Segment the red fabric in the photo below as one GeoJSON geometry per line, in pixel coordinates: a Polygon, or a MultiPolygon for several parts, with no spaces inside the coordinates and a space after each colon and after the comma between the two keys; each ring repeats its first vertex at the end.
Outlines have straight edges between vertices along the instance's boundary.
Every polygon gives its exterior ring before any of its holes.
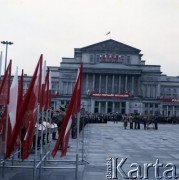
{"type": "MultiPolygon", "coordinates": [[[[35,70],[29,86],[26,94],[25,95],[24,99],[17,114],[17,118],[15,126],[13,132],[10,145],[9,148],[12,150],[16,142],[17,137],[19,133],[20,128],[22,125],[25,131],[25,137],[22,145],[23,149],[22,154],[22,160],[27,159],[31,152],[31,147],[33,139],[35,125],[37,117],[37,112],[38,104],[40,101],[41,82],[42,70],[42,65],[43,55],[41,55],[35,70]]],[[[7,154],[7,157],[11,156],[9,155],[11,154],[7,154]]]]}
{"type": "Polygon", "coordinates": [[[78,75],[74,89],[72,95],[69,105],[67,110],[66,115],[63,121],[61,131],[60,130],[59,136],[54,147],[54,148],[52,152],[52,155],[54,158],[58,150],[60,144],[62,143],[62,149],[61,156],[62,156],[66,155],[69,138],[69,136],[71,128],[71,119],[72,115],[76,114],[76,113],[80,112],[81,102],[81,94],[82,76],[82,63],[80,69],[80,70],[78,75]]]}
{"type": "MultiPolygon", "coordinates": [[[[9,102],[10,83],[11,77],[11,70],[12,62],[11,59],[7,68],[3,79],[0,87],[0,103],[2,114],[0,121],[0,133],[2,133],[2,139],[1,150],[4,154],[5,152],[5,141],[6,127],[7,111],[7,106],[9,102]]],[[[11,131],[10,121],[8,117],[8,126],[7,130],[8,130],[7,139],[8,141],[11,131]]],[[[8,142],[7,143],[8,145],[8,142]]]]}
{"type": "Polygon", "coordinates": [[[10,85],[11,73],[11,69],[12,61],[11,59],[7,68],[3,79],[0,87],[0,105],[3,106],[7,106],[7,105],[9,102],[9,97],[10,85]]]}

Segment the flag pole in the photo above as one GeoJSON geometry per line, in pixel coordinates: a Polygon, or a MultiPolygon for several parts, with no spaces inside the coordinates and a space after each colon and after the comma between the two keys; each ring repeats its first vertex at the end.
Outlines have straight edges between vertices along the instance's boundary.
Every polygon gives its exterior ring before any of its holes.
{"type": "MultiPolygon", "coordinates": [[[[41,142],[40,140],[41,144],[40,149],[40,162],[42,161],[43,147],[43,140],[44,132],[43,134],[44,128],[44,124],[43,126],[44,118],[44,107],[42,107],[42,111],[41,120],[41,136],[40,134],[41,138],[41,142]]],[[[41,178],[41,163],[40,163],[39,174],[39,178],[41,178]]]]}
{"type": "Polygon", "coordinates": [[[80,116],[80,112],[78,112],[77,115],[77,140],[76,153],[76,165],[75,178],[76,180],[78,177],[78,166],[79,152],[79,128],[80,116]]]}
{"type": "Polygon", "coordinates": [[[37,147],[38,135],[38,131],[39,117],[39,105],[38,103],[37,112],[37,116],[36,129],[35,144],[35,148],[34,163],[33,176],[33,180],[36,180],[36,170],[37,156],[37,147]]]}
{"type": "Polygon", "coordinates": [[[6,118],[6,123],[5,136],[5,144],[4,153],[5,151],[4,159],[5,161],[5,157],[7,150],[7,143],[8,129],[8,123],[9,125],[8,120],[8,115],[9,109],[9,105],[7,105],[7,109],[6,118]]]}
{"type": "Polygon", "coordinates": [[[6,123],[5,132],[5,136],[4,149],[4,158],[2,170],[2,177],[4,177],[5,163],[5,159],[7,148],[7,141],[8,127],[8,104],[7,106],[6,119],[6,123]]]}
{"type": "Polygon", "coordinates": [[[82,158],[80,162],[81,165],[88,164],[90,163],[84,159],[84,129],[85,127],[84,122],[84,117],[85,119],[84,114],[84,112],[82,112],[83,114],[81,117],[82,123],[82,158]]]}
{"type": "MultiPolygon", "coordinates": [[[[50,137],[52,133],[52,123],[51,114],[52,112],[50,108],[48,112],[47,110],[48,117],[49,116],[50,129],[49,132],[50,130],[49,135],[50,137]]],[[[51,142],[50,140],[48,148],[50,152],[51,150],[51,142]]],[[[50,160],[50,154],[49,152],[48,160],[50,160]]]]}

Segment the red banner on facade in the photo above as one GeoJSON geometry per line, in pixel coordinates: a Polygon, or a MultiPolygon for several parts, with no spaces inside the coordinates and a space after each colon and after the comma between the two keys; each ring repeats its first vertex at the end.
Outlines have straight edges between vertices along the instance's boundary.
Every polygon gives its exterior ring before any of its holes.
{"type": "Polygon", "coordinates": [[[179,99],[173,98],[163,98],[162,101],[165,102],[174,102],[179,103],[179,99]]]}
{"type": "Polygon", "coordinates": [[[91,93],[91,96],[96,97],[105,97],[109,98],[107,97],[116,98],[128,98],[130,96],[129,93],[121,94],[107,93],[91,93]]]}

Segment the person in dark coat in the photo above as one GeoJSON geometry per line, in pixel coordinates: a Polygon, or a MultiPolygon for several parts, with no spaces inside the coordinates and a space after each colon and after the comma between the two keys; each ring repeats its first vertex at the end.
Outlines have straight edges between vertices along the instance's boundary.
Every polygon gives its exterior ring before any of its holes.
{"type": "Polygon", "coordinates": [[[157,116],[154,120],[155,131],[156,130],[158,130],[158,120],[157,116]]]}
{"type": "Polygon", "coordinates": [[[124,125],[124,129],[126,129],[127,128],[128,120],[127,114],[126,113],[123,119],[124,125]]]}

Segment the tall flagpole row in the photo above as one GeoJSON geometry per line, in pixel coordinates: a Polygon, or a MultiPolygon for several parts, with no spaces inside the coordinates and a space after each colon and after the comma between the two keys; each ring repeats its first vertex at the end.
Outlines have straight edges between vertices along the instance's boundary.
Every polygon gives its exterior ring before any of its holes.
{"type": "MultiPolygon", "coordinates": [[[[52,133],[52,129],[51,128],[48,132],[48,125],[47,127],[49,117],[50,125],[52,125],[51,114],[51,109],[50,111],[46,110],[46,114],[45,115],[44,107],[46,107],[47,106],[43,106],[42,110],[41,121],[41,131],[39,135],[39,131],[40,110],[40,104],[36,107],[37,109],[37,115],[36,120],[34,119],[36,122],[36,127],[34,141],[35,150],[33,159],[25,160],[23,158],[23,162],[33,162],[33,165],[29,166],[24,165],[20,166],[14,165],[13,162],[17,160],[15,158],[14,160],[15,153],[12,154],[12,165],[10,166],[6,165],[4,159],[3,165],[4,169],[3,167],[2,175],[5,168],[26,168],[33,169],[33,180],[37,180],[37,168],[39,171],[39,178],[41,178],[42,169],[75,169],[75,179],[79,178],[78,177],[79,159],[79,142],[80,122],[80,113],[78,109],[80,109],[80,105],[78,108],[78,102],[77,104],[73,103],[71,107],[77,107],[74,111],[72,110],[70,117],[75,114],[77,115],[77,126],[76,157],[76,161],[72,161],[64,160],[66,161],[60,160],[50,160],[50,156],[51,142],[47,147],[48,142],[47,141],[48,136],[47,138],[48,133],[52,133]],[[56,167],[56,163],[54,167],[48,167],[46,166],[46,162],[76,162],[76,164],[70,167],[66,167],[62,165],[62,167],[56,167]],[[39,152],[38,150],[38,140],[39,136],[41,137],[40,150],[39,152]],[[43,146],[43,142],[45,142],[45,146],[43,146]],[[46,126],[46,128],[44,131],[44,126],[46,126]],[[45,136],[45,139],[42,137],[45,136]],[[47,158],[49,155],[49,159],[47,158]],[[45,152],[45,154],[42,153],[45,152]],[[45,117],[45,122],[44,120],[45,117]],[[44,161],[44,166],[43,164],[44,161]]],[[[81,83],[82,83],[80,79],[82,78],[77,76],[77,81],[75,87],[75,91],[78,95],[73,96],[73,102],[77,101],[81,101],[81,83]]],[[[4,149],[6,154],[7,149],[8,133],[8,117],[9,107],[7,104],[6,125],[6,130],[5,145],[4,149]]],[[[84,152],[84,144],[83,144],[82,145],[82,158],[83,160],[84,152]]],[[[78,76],[82,76],[82,67],[78,76]]],[[[83,143],[84,143],[84,133],[83,131],[82,138],[83,143]]],[[[36,75],[39,72],[37,66],[36,69],[36,75]]],[[[31,89],[33,90],[34,86],[31,82],[30,85],[32,84],[31,89]]],[[[29,97],[31,97],[30,92],[29,90],[28,93],[29,97]]],[[[25,110],[25,106],[21,106],[24,107],[21,109],[25,110]]],[[[84,132],[84,121],[83,123],[83,130],[84,132]]],[[[34,79],[34,82],[37,82],[37,80],[34,79]]],[[[27,105],[29,102],[31,101],[27,101],[27,105]]],[[[17,136],[14,136],[14,140],[15,138],[17,136]]],[[[23,105],[25,104],[24,102],[23,105]]],[[[27,155],[26,158],[28,157],[27,155]]]]}

